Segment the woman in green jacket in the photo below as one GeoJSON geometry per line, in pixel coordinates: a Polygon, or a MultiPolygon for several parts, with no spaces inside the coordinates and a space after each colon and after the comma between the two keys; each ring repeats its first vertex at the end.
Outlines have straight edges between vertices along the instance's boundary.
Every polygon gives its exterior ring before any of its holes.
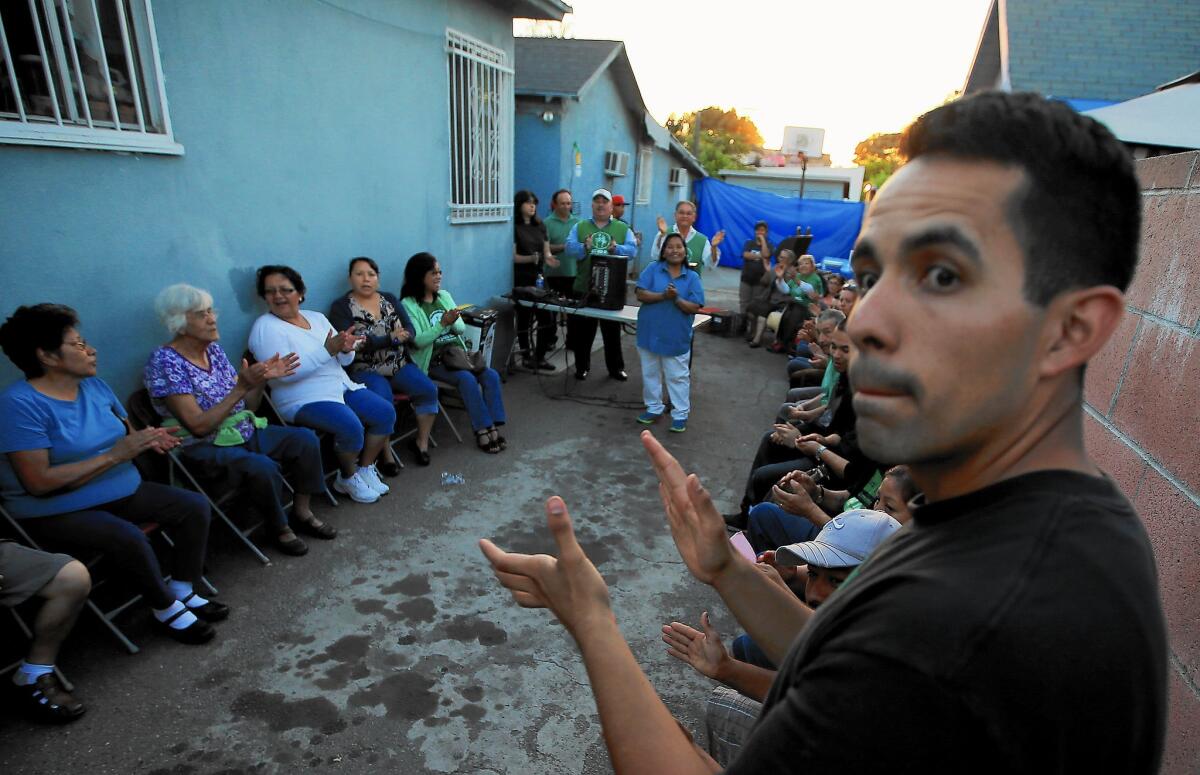
{"type": "Polygon", "coordinates": [[[410,257],[405,269],[400,302],[414,325],[415,335],[408,346],[414,363],[433,379],[456,385],[468,412],[479,448],[493,454],[506,448],[506,442],[496,429],[506,423],[499,374],[490,367],[476,374],[469,370],[449,369],[440,360],[441,351],[450,344],[468,349],[461,335],[466,330],[451,295],[441,289],[442,272],[436,258],[426,251],[410,257]]]}

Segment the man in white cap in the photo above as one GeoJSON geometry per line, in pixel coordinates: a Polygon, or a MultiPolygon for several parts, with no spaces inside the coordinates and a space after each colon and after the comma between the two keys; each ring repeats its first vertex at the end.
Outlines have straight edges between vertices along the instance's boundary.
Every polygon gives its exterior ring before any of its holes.
{"type": "MultiPolygon", "coordinates": [[[[592,218],[577,222],[567,235],[565,252],[568,256],[580,258],[574,288],[575,293],[580,296],[587,294],[591,271],[591,256],[596,255],[614,255],[631,258],[636,255],[637,245],[633,230],[625,223],[612,216],[612,194],[606,189],[601,188],[592,193],[592,218]]],[[[586,379],[590,370],[591,350],[598,324],[603,338],[606,366],[611,377],[620,381],[628,380],[621,349],[621,325],[615,321],[598,321],[593,318],[578,316],[573,342],[567,342],[575,357],[575,375],[578,380],[586,379]]]]}
{"type": "MultiPolygon", "coordinates": [[[[720,636],[705,611],[701,617],[702,631],[676,621],[664,626],[662,639],[668,645],[668,654],[690,665],[699,673],[727,685],[715,688],[705,703],[705,724],[708,751],[719,764],[727,765],[737,754],[760,714],[762,703],[776,674],[776,670],[745,660],[760,652],[745,635],[733,641],[733,655],[723,647],[720,636]]],[[[817,609],[884,540],[902,526],[890,516],[880,511],[858,509],[844,512],[827,523],[813,540],[782,547],[764,556],[793,587],[803,582],[803,597],[808,608],[817,609]]]]}

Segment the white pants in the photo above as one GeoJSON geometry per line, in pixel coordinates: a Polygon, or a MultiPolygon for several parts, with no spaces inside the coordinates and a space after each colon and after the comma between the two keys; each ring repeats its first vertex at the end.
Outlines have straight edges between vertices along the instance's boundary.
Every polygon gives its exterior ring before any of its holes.
{"type": "Polygon", "coordinates": [[[690,378],[689,362],[690,351],[677,356],[662,356],[638,347],[641,364],[643,387],[643,399],[648,413],[659,414],[664,412],[665,408],[662,398],[662,382],[665,375],[669,397],[672,405],[671,418],[678,420],[687,420],[690,408],[689,400],[690,378]]]}

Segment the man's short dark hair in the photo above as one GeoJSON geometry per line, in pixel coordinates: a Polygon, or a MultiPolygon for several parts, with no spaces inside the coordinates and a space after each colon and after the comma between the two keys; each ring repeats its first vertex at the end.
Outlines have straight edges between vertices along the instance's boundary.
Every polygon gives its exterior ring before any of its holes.
{"type": "Polygon", "coordinates": [[[1064,103],[1031,93],[985,92],[952,102],[921,116],[903,132],[900,153],[909,160],[923,156],[990,161],[1023,170],[1027,181],[1007,202],[1008,220],[1025,253],[1024,293],[1029,302],[1042,307],[1062,291],[1109,284],[1125,291],[1136,268],[1141,215],[1140,192],[1129,152],[1100,122],[1080,114],[1064,103]]]}
{"type": "Polygon", "coordinates": [[[565,188],[558,190],[554,192],[551,199],[551,203],[552,207],[557,205],[557,201],[560,194],[565,193],[570,194],[570,190],[565,188]]]}
{"type": "Polygon", "coordinates": [[[281,274],[288,278],[300,296],[302,301],[307,289],[301,276],[295,269],[285,265],[265,265],[257,269],[256,276],[256,293],[261,298],[265,298],[265,281],[268,276],[275,274],[281,274]]]}
{"type": "Polygon", "coordinates": [[[769,225],[764,220],[758,220],[754,226],[754,230],[756,231],[760,228],[769,230],[769,225]]]}
{"type": "Polygon", "coordinates": [[[37,351],[53,352],[61,349],[67,329],[78,328],[79,320],[75,310],[63,305],[42,303],[37,305],[19,307],[0,327],[0,347],[8,358],[23,372],[27,379],[34,379],[44,375],[44,370],[38,358],[37,351]]]}

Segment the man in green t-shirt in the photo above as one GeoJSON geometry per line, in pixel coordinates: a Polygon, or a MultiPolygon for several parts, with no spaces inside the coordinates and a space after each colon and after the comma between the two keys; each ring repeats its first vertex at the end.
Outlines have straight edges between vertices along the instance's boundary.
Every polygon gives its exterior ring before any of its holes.
{"type": "MultiPolygon", "coordinates": [[[[559,264],[555,267],[545,266],[544,277],[548,288],[564,297],[575,298],[573,287],[577,271],[576,258],[566,252],[566,240],[573,227],[581,220],[572,214],[573,198],[569,189],[560,189],[554,193],[551,199],[552,212],[544,219],[551,254],[558,258],[559,264]]],[[[567,345],[569,349],[576,336],[576,316],[567,316],[567,345]]],[[[547,352],[553,352],[557,344],[558,331],[556,326],[547,330],[547,352]]]]}
{"type": "MultiPolygon", "coordinates": [[[[581,296],[587,292],[591,266],[591,256],[597,254],[616,255],[631,258],[636,255],[637,247],[633,231],[627,224],[612,217],[612,194],[604,188],[595,190],[592,197],[592,218],[577,222],[568,233],[564,255],[580,259],[574,285],[575,294],[581,296]]],[[[598,321],[594,318],[572,316],[576,321],[576,336],[567,344],[575,355],[577,380],[586,379],[590,370],[591,349],[598,323],[604,341],[605,361],[610,376],[620,381],[627,381],[620,339],[621,325],[614,321],[598,321]]]]}

